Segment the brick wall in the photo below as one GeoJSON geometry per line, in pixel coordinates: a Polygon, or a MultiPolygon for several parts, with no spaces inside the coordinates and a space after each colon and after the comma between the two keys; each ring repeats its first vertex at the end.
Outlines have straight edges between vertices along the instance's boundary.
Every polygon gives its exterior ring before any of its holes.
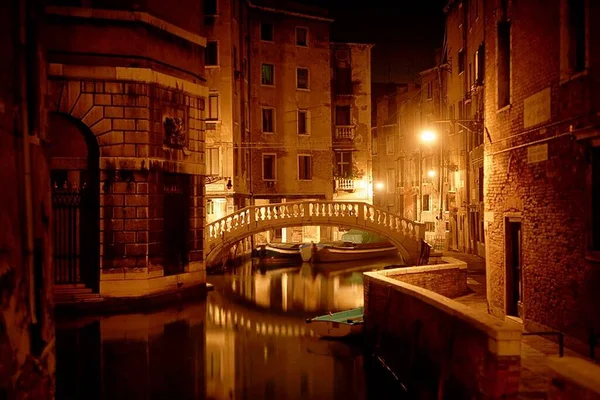
{"type": "MultiPolygon", "coordinates": [[[[510,105],[499,110],[497,99],[497,41],[496,22],[504,14],[487,3],[485,13],[486,33],[485,122],[491,138],[485,143],[485,186],[487,245],[488,299],[492,313],[502,318],[507,312],[506,288],[511,284],[506,279],[505,227],[507,217],[520,218],[521,224],[523,286],[522,315],[525,325],[558,330],[581,341],[587,341],[589,333],[600,332],[599,296],[600,272],[596,264],[587,261],[591,214],[591,164],[589,158],[589,142],[578,140],[578,128],[592,126],[589,132],[598,132],[598,121],[589,117],[597,112],[599,103],[591,94],[598,85],[598,76],[593,67],[585,74],[565,80],[561,77],[561,52],[565,49],[560,44],[561,17],[559,0],[516,3],[507,8],[507,16],[511,23],[511,92],[510,105]],[[546,148],[538,159],[531,158],[532,143],[546,148]]],[[[590,22],[598,18],[598,8],[589,6],[590,22]]],[[[597,37],[590,34],[589,49],[598,48],[597,37]]]]}
{"type": "Polygon", "coordinates": [[[469,291],[467,284],[467,268],[466,263],[459,262],[455,262],[451,264],[444,264],[419,267],[411,267],[386,271],[388,277],[397,280],[429,290],[449,298],[454,298],[468,293],[469,291]]]}
{"type": "Polygon", "coordinates": [[[413,392],[427,391],[437,395],[439,384],[443,385],[441,391],[445,398],[503,398],[516,396],[518,390],[520,373],[520,346],[521,328],[513,323],[503,323],[484,313],[478,312],[435,293],[385,276],[379,272],[365,273],[364,304],[367,339],[387,364],[413,392]]]}

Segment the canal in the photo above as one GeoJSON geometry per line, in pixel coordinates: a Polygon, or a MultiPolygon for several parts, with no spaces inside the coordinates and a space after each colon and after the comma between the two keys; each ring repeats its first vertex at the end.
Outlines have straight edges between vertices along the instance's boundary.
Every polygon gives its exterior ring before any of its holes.
{"type": "Polygon", "coordinates": [[[402,387],[362,347],[360,341],[344,342],[319,339],[306,327],[305,318],[363,305],[362,272],[381,269],[400,260],[388,259],[372,262],[326,266],[320,269],[309,265],[262,265],[250,260],[219,275],[210,275],[207,280],[215,286],[205,300],[143,314],[131,314],[61,320],[57,321],[57,399],[371,399],[402,398],[402,387]]]}

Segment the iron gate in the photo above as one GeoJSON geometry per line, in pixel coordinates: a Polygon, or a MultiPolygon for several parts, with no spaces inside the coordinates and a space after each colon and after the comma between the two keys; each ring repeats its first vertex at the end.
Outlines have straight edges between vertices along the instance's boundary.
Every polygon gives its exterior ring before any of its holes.
{"type": "Polygon", "coordinates": [[[66,184],[62,187],[54,186],[52,193],[52,197],[54,224],[54,247],[55,281],[56,284],[74,284],[83,282],[81,272],[81,216],[82,190],[75,186],[66,184]]]}
{"type": "Polygon", "coordinates": [[[181,174],[175,174],[165,173],[164,178],[164,233],[164,271],[165,275],[170,275],[184,272],[184,268],[188,261],[188,239],[190,208],[189,200],[190,198],[190,182],[189,175],[181,174]]]}

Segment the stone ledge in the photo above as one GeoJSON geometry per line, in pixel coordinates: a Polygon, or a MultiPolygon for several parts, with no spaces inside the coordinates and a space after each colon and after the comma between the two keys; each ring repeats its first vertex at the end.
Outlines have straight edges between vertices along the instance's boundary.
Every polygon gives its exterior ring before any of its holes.
{"type": "Polygon", "coordinates": [[[427,265],[411,267],[407,267],[378,271],[380,275],[387,276],[392,276],[418,273],[440,271],[453,269],[466,270],[468,265],[466,263],[451,257],[442,257],[443,264],[427,265]]]}
{"type": "Polygon", "coordinates": [[[150,84],[155,84],[186,92],[191,95],[206,98],[208,97],[208,87],[204,85],[199,84],[171,76],[161,72],[155,71],[149,68],[92,66],[85,66],[50,63],[48,67],[48,75],[51,77],[57,77],[77,79],[96,79],[140,82],[150,84]]]}
{"type": "Polygon", "coordinates": [[[46,14],[66,17],[120,21],[141,22],[174,35],[192,43],[205,47],[207,42],[206,38],[200,35],[186,30],[154,16],[146,12],[113,10],[79,7],[57,6],[46,6],[45,9],[46,14]]]}
{"type": "Polygon", "coordinates": [[[473,309],[429,290],[425,289],[385,276],[394,270],[384,270],[386,271],[368,272],[363,274],[369,279],[381,282],[410,297],[415,298],[449,315],[459,319],[479,330],[484,332],[489,338],[488,343],[488,347],[489,351],[499,356],[520,356],[520,352],[522,332],[522,326],[512,321],[502,321],[488,314],[473,309]]]}

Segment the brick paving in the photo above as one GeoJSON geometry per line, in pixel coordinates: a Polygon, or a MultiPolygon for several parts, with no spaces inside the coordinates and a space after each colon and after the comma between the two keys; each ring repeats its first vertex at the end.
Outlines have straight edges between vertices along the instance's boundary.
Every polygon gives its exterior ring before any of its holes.
{"type": "MultiPolygon", "coordinates": [[[[521,344],[521,376],[519,388],[519,399],[544,399],[548,397],[548,390],[551,371],[547,365],[547,356],[557,356],[559,351],[558,344],[540,336],[523,336],[521,344]]],[[[454,300],[483,312],[487,312],[485,260],[477,256],[469,254],[450,251],[444,252],[444,256],[456,258],[467,263],[468,278],[468,285],[473,293],[454,299],[454,300]]],[[[578,353],[565,349],[564,356],[581,357],[578,353]]]]}

